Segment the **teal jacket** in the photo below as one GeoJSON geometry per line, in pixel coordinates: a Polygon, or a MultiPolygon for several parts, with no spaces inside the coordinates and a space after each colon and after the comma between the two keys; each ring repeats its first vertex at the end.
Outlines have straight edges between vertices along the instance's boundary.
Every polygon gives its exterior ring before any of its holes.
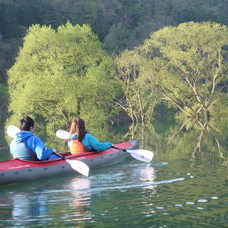
{"type": "Polygon", "coordinates": [[[26,131],[22,131],[18,133],[17,132],[15,139],[11,142],[10,147],[10,151],[13,156],[13,158],[18,158],[26,160],[46,160],[53,159],[57,158],[57,156],[53,154],[54,150],[50,148],[46,148],[44,144],[40,138],[36,136],[31,132],[26,131]]]}
{"type": "MultiPolygon", "coordinates": [[[[85,147],[87,152],[88,151],[95,151],[93,150],[97,151],[97,152],[106,150],[111,148],[112,144],[113,143],[107,142],[101,142],[94,137],[91,133],[86,133],[83,139],[82,138],[82,143],[85,147]]],[[[73,135],[72,139],[76,139],[78,137],[74,136],[73,135]]]]}

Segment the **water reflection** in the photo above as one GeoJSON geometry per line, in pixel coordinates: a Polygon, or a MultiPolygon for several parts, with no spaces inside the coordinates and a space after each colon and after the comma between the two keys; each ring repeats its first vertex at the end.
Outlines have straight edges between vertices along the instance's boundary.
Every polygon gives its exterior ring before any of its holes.
{"type": "Polygon", "coordinates": [[[89,178],[83,178],[78,177],[71,179],[70,183],[72,191],[71,191],[73,198],[73,204],[75,208],[74,216],[76,216],[77,217],[73,219],[75,220],[87,220],[91,218],[91,214],[87,207],[90,206],[91,200],[91,194],[89,190],[91,184],[89,178]]]}
{"type": "Polygon", "coordinates": [[[64,216],[65,221],[80,221],[87,220],[91,219],[91,214],[88,208],[91,203],[90,182],[89,178],[83,178],[77,177],[73,178],[69,177],[64,184],[60,183],[60,185],[54,186],[48,186],[49,190],[41,190],[33,192],[31,189],[25,192],[14,192],[9,196],[12,203],[12,209],[11,213],[12,223],[12,227],[27,227],[33,225],[44,225],[50,221],[51,217],[55,217],[55,221],[61,220],[64,216]],[[56,217],[58,215],[56,214],[63,215],[63,217],[56,217]]]}
{"type": "Polygon", "coordinates": [[[166,225],[170,227],[200,227],[204,217],[205,226],[224,227],[227,222],[226,210],[227,208],[227,170],[219,170],[191,169],[181,159],[181,163],[177,162],[164,166],[165,162],[147,164],[134,161],[94,171],[89,178],[85,178],[75,175],[64,176],[50,180],[43,180],[29,184],[17,185],[10,186],[4,189],[0,186],[0,227],[104,227],[161,227],[166,225]]]}
{"type": "Polygon", "coordinates": [[[188,131],[183,130],[178,134],[176,134],[174,138],[170,132],[170,135],[166,135],[157,132],[152,135],[148,132],[146,132],[145,137],[145,144],[142,146],[151,150],[154,148],[154,152],[156,152],[156,159],[160,160],[164,160],[173,161],[181,159],[187,159],[192,163],[188,164],[192,167],[207,166],[219,166],[228,167],[227,140],[227,134],[217,133],[210,131],[202,131],[194,129],[188,129],[188,131]]]}
{"type": "Polygon", "coordinates": [[[45,219],[39,220],[38,218],[47,216],[46,215],[48,210],[47,205],[47,195],[41,193],[40,195],[36,194],[32,196],[27,193],[17,193],[11,196],[12,202],[12,218],[14,226],[23,226],[32,224],[37,223],[41,224],[45,224],[45,219]]]}
{"type": "Polygon", "coordinates": [[[155,181],[156,177],[156,173],[155,169],[150,165],[152,164],[147,164],[149,165],[144,165],[140,167],[134,168],[132,171],[132,182],[135,183],[135,182],[141,186],[143,187],[141,188],[147,189],[156,190],[154,189],[158,186],[157,185],[155,181]]]}

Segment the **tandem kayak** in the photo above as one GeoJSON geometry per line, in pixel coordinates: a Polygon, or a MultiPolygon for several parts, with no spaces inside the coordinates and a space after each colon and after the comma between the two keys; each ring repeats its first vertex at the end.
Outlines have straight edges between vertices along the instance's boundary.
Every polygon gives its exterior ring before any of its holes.
{"type": "MultiPolygon", "coordinates": [[[[14,183],[33,180],[35,179],[49,177],[62,174],[74,172],[77,173],[74,169],[72,169],[69,163],[62,159],[57,159],[45,161],[28,161],[15,158],[11,160],[0,162],[0,184],[5,184],[14,183]]],[[[127,157],[132,157],[127,153],[118,149],[111,148],[111,149],[105,151],[99,152],[86,152],[82,154],[76,155],[71,155],[69,152],[59,153],[69,160],[77,160],[82,161],[86,164],[91,168],[111,165],[119,162],[127,157]]],[[[137,149],[139,144],[139,140],[132,140],[132,141],[115,144],[115,146],[121,149],[137,149]]]]}

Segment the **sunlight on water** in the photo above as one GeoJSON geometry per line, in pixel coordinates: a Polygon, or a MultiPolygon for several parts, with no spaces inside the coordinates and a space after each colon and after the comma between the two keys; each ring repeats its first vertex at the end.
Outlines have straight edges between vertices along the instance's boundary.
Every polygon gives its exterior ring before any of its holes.
{"type": "Polygon", "coordinates": [[[42,180],[30,183],[3,186],[0,191],[0,223],[5,227],[34,227],[47,226],[58,227],[59,223],[62,226],[82,226],[93,225],[107,227],[121,227],[140,224],[140,227],[185,226],[190,226],[198,227],[215,225],[221,227],[227,223],[227,215],[225,211],[227,208],[227,194],[225,190],[227,183],[225,171],[221,170],[217,172],[208,170],[192,170],[164,162],[148,164],[132,161],[132,162],[92,171],[90,177],[88,178],[77,175],[73,175],[51,179],[42,180]]]}

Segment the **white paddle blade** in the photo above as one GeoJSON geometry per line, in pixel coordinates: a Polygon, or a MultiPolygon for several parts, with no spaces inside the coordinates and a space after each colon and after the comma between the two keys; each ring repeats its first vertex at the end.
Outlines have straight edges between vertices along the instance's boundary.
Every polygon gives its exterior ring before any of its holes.
{"type": "Polygon", "coordinates": [[[66,162],[68,162],[72,168],[81,174],[88,177],[89,175],[89,168],[84,162],[77,160],[72,160],[66,159],[66,162]]]}
{"type": "Polygon", "coordinates": [[[68,140],[70,137],[70,133],[66,131],[62,130],[58,130],[57,132],[56,130],[56,136],[61,139],[68,140]]]}
{"type": "Polygon", "coordinates": [[[16,134],[20,132],[20,129],[18,127],[11,125],[7,128],[7,133],[10,137],[15,138],[16,134]]]}
{"type": "Polygon", "coordinates": [[[154,156],[154,153],[150,151],[142,149],[139,149],[135,150],[126,150],[127,152],[131,154],[131,156],[138,160],[145,162],[151,162],[154,156]]]}

